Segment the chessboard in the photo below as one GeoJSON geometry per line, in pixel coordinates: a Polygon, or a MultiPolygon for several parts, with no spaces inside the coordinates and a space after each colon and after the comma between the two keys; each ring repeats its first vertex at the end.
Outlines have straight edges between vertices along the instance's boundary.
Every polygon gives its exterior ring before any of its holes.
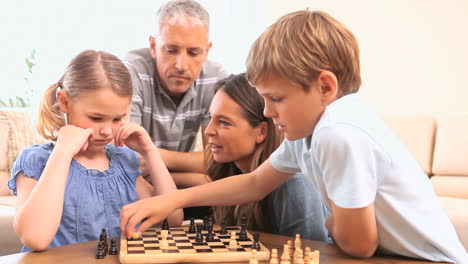
{"type": "MultiPolygon", "coordinates": [[[[205,239],[201,242],[196,242],[195,237],[196,233],[189,233],[189,227],[169,228],[168,233],[164,246],[160,245],[161,235],[161,228],[157,227],[148,228],[138,239],[128,239],[124,236],[121,236],[120,263],[168,263],[191,262],[228,262],[249,261],[252,256],[251,250],[254,239],[251,233],[247,230],[247,239],[240,240],[239,235],[242,227],[236,226],[229,226],[225,227],[227,234],[220,234],[220,226],[215,226],[212,231],[214,238],[212,242],[206,242],[205,239]],[[231,234],[234,230],[236,236],[237,246],[230,246],[231,234]]],[[[258,241],[260,248],[256,253],[258,261],[264,261],[270,259],[270,251],[258,241]]],[[[204,230],[201,232],[204,238],[209,231],[204,230]]]]}

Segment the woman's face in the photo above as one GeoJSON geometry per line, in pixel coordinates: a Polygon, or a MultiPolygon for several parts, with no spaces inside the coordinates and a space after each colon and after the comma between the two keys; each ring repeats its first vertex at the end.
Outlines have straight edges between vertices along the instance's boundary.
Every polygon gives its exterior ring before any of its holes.
{"type": "Polygon", "coordinates": [[[242,114],[242,108],[224,92],[220,90],[215,95],[213,99],[209,110],[211,115],[211,120],[205,132],[208,138],[208,142],[212,152],[214,160],[221,163],[234,162],[243,172],[247,172],[249,165],[257,144],[262,142],[265,138],[266,130],[266,122],[263,123],[256,127],[252,127],[247,120],[242,114]]]}

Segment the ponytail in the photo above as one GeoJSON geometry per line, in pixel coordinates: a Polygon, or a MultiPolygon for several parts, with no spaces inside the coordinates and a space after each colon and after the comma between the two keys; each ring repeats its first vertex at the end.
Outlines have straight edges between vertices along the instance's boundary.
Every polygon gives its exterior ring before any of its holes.
{"type": "Polygon", "coordinates": [[[56,95],[57,89],[61,87],[59,83],[55,83],[47,89],[42,99],[38,115],[37,129],[40,135],[45,138],[54,141],[56,141],[58,134],[60,128],[65,125],[65,121],[62,113],[59,108],[56,95]]]}

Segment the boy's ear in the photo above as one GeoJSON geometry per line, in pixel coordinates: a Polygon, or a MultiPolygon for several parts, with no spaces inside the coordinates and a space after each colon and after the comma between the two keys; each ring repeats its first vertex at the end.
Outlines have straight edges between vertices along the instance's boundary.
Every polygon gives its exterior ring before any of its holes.
{"type": "Polygon", "coordinates": [[[326,103],[330,103],[338,98],[339,87],[337,79],[334,73],[333,73],[329,71],[323,71],[319,74],[318,79],[318,84],[320,88],[321,94],[323,99],[326,103]]]}
{"type": "Polygon", "coordinates": [[[262,121],[257,127],[259,129],[259,133],[256,138],[256,143],[259,144],[261,143],[267,138],[268,134],[268,123],[266,121],[262,121]]]}
{"type": "Polygon", "coordinates": [[[68,96],[68,94],[62,89],[60,89],[57,93],[57,101],[59,104],[60,111],[68,115],[70,106],[69,107],[70,102],[68,96]]]}
{"type": "Polygon", "coordinates": [[[150,53],[151,57],[155,59],[156,57],[156,40],[154,36],[150,36],[149,38],[150,46],[150,53]]]}

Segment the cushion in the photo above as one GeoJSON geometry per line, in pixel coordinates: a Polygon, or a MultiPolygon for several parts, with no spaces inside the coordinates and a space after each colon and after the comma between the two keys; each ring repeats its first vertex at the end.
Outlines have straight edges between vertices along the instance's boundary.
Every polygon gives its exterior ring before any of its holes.
{"type": "Polygon", "coordinates": [[[449,217],[454,226],[458,236],[462,244],[468,252],[468,200],[466,199],[451,198],[445,197],[440,197],[439,200],[443,208],[449,217]]]}
{"type": "Polygon", "coordinates": [[[468,199],[468,177],[464,176],[451,176],[439,175],[435,175],[431,177],[431,181],[433,185],[435,191],[438,196],[457,198],[468,199]]]}
{"type": "Polygon", "coordinates": [[[433,117],[419,116],[393,116],[391,117],[384,117],[385,122],[402,141],[407,146],[426,174],[431,175],[432,171],[431,172],[434,142],[436,127],[436,121],[433,117]]]}
{"type": "Polygon", "coordinates": [[[434,175],[445,175],[464,176],[468,176],[468,117],[448,117],[439,119],[434,152],[434,160],[432,170],[434,175]]]}

